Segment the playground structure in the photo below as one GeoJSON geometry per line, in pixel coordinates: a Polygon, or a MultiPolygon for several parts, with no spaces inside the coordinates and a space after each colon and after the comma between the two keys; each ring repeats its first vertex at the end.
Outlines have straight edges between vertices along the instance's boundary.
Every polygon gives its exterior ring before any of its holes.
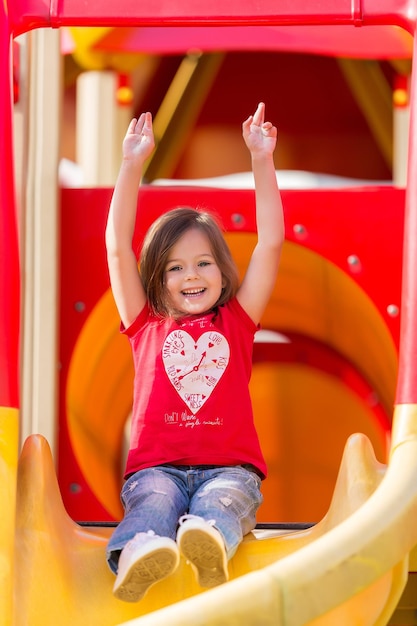
{"type": "MultiPolygon", "coordinates": [[[[345,355],[364,374],[351,381],[352,371],[341,366],[332,350],[320,355],[323,370],[329,372],[337,365],[355,392],[355,399],[319,382],[298,376],[295,383],[332,392],[340,403],[342,421],[353,413],[365,416],[361,423],[379,424],[371,434],[385,465],[376,462],[365,438],[349,439],[331,506],[320,524],[309,530],[279,536],[246,540],[232,568],[232,583],[202,595],[191,580],[186,567],[138,607],[125,607],[110,597],[111,577],[105,570],[104,545],[109,529],[96,525],[84,530],[71,520],[62,507],[47,444],[39,437],[27,439],[17,470],[19,427],[18,354],[20,281],[11,139],[12,116],[5,96],[1,124],[6,147],[2,162],[1,244],[7,253],[1,276],[0,293],[4,303],[0,320],[1,345],[0,422],[2,433],[2,502],[13,502],[2,522],[1,552],[6,563],[1,601],[6,624],[73,624],[83,613],[86,624],[116,624],[144,615],[133,623],[191,623],[314,624],[387,624],[416,565],[407,556],[417,542],[416,432],[415,311],[417,300],[413,278],[416,251],[412,236],[416,225],[415,150],[411,125],[407,194],[393,186],[331,191],[284,192],[288,233],[280,282],[262,325],[267,329],[286,329],[292,345],[280,347],[284,361],[295,344],[306,349],[306,339],[296,341],[300,333],[345,355]],[[349,245],[366,270],[345,274],[349,245]],[[401,247],[404,231],[403,287],[400,291],[398,255],[387,253],[401,247]],[[336,245],[319,240],[318,229],[335,234],[336,245]],[[385,218],[376,224],[363,219],[363,214],[375,215],[379,209],[385,218]],[[368,395],[377,389],[377,401],[371,407],[368,395]],[[389,410],[396,399],[391,435],[389,410]],[[281,292],[295,294],[287,302],[280,301],[281,292]],[[384,276],[384,286],[374,278],[380,271],[384,276]],[[86,595],[86,581],[96,580],[86,595]],[[295,275],[297,289],[288,288],[295,275]],[[296,298],[307,289],[301,305],[296,298]],[[401,329],[395,309],[401,310],[401,329]],[[300,223],[312,237],[306,239],[300,223]],[[341,208],[336,220],[333,207],[341,208]]],[[[68,406],[68,429],[84,479],[102,507],[116,518],[120,513],[117,502],[120,445],[126,412],[126,389],[120,389],[120,372],[127,371],[129,358],[118,340],[116,315],[104,287],[103,264],[88,323],[77,329],[68,366],[68,385],[62,399],[68,406]],[[109,436],[92,441],[86,425],[102,426],[111,399],[118,411],[109,436]],[[119,368],[108,368],[117,357],[119,368]]],[[[345,25],[399,25],[414,34],[413,6],[374,7],[372,3],[355,6],[332,2],[327,9],[305,2],[299,12],[265,3],[261,10],[249,2],[220,18],[213,3],[201,13],[184,2],[172,15],[163,2],[140,7],[125,2],[125,19],[108,2],[85,15],[76,1],[62,9],[34,3],[12,3],[2,18],[2,84],[8,85],[9,38],[31,28],[109,24],[154,26],[161,22],[186,28],[203,22],[214,27],[236,23],[249,25],[338,23],[345,25]]],[[[143,200],[149,220],[187,194],[191,200],[215,206],[222,214],[234,254],[243,268],[251,240],[251,191],[233,191],[233,214],[228,191],[168,187],[145,189],[143,200]]],[[[73,209],[81,220],[87,206],[93,208],[91,221],[98,229],[84,247],[91,256],[91,240],[97,245],[110,191],[61,190],[63,218],[73,209]]],[[[254,389],[271,388],[270,369],[265,370],[269,346],[255,347],[254,389]]],[[[70,248],[75,244],[67,228],[63,230],[64,276],[70,276],[70,248]]],[[[271,438],[271,417],[279,406],[275,404],[260,426],[266,442],[271,438]]],[[[275,450],[272,445],[268,462],[273,465],[275,450]]],[[[277,514],[265,509],[266,521],[277,514]]],[[[268,500],[274,502],[274,480],[268,500]]]]}

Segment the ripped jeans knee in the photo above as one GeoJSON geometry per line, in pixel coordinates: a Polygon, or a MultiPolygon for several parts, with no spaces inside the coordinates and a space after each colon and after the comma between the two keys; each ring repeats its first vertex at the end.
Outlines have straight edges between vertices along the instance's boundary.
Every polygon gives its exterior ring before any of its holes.
{"type": "Polygon", "coordinates": [[[124,516],[116,528],[108,543],[107,550],[109,565],[114,572],[121,551],[128,541],[134,537],[136,533],[152,530],[158,535],[175,539],[179,517],[187,511],[189,498],[187,493],[178,482],[157,467],[142,470],[130,476],[123,485],[121,499],[124,509],[124,516]]]}
{"type": "Polygon", "coordinates": [[[231,558],[235,552],[244,535],[248,534],[256,526],[256,514],[263,500],[263,497],[260,490],[261,480],[256,474],[239,466],[222,468],[209,480],[196,491],[190,502],[189,513],[205,518],[215,520],[214,526],[220,531],[225,541],[228,557],[231,558]]]}

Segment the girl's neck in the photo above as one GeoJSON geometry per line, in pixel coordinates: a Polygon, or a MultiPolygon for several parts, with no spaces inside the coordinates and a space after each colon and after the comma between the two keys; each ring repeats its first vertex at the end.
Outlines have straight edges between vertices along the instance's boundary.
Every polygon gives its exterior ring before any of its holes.
{"type": "Polygon", "coordinates": [[[176,312],[173,313],[169,316],[178,324],[182,324],[188,320],[197,320],[214,314],[215,315],[217,311],[217,307],[215,307],[207,311],[195,314],[184,313],[176,312]]]}

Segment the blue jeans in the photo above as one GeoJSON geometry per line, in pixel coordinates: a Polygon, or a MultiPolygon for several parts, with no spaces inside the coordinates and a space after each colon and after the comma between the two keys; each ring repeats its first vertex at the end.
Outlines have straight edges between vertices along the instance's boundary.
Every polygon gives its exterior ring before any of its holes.
{"type": "Polygon", "coordinates": [[[256,513],[263,499],[260,489],[261,479],[250,466],[184,466],[163,465],[137,471],[127,479],[122,489],[121,498],[125,512],[124,517],[113,533],[107,548],[107,559],[112,572],[117,573],[120,552],[129,540],[137,533],[152,530],[158,535],[171,538],[175,540],[180,516],[188,513],[208,520],[215,520],[214,527],[218,529],[224,539],[228,560],[233,556],[244,535],[250,532],[256,525],[256,513]]]}

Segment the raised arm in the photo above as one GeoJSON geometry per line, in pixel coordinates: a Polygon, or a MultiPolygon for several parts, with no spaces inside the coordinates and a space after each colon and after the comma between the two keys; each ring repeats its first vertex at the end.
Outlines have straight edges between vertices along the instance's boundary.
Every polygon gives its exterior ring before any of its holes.
{"type": "Polygon", "coordinates": [[[151,153],[154,147],[154,138],[152,124],[152,118],[150,113],[142,113],[139,118],[131,121],[123,142],[123,158],[115,186],[109,211],[105,237],[109,272],[112,291],[122,322],[126,328],[134,321],[145,304],[146,298],[140,277],[135,254],[132,248],[132,242],[136,219],[137,199],[144,163],[151,153]]]}
{"type": "Polygon", "coordinates": [[[254,250],[244,278],[237,295],[239,302],[255,323],[259,323],[271,295],[275,284],[285,232],[282,203],[277,181],[273,156],[276,144],[277,130],[271,123],[264,121],[265,111],[265,103],[260,103],[254,115],[249,117],[242,126],[244,140],[251,154],[252,168],[255,185],[256,216],[258,240],[254,250]]]}

